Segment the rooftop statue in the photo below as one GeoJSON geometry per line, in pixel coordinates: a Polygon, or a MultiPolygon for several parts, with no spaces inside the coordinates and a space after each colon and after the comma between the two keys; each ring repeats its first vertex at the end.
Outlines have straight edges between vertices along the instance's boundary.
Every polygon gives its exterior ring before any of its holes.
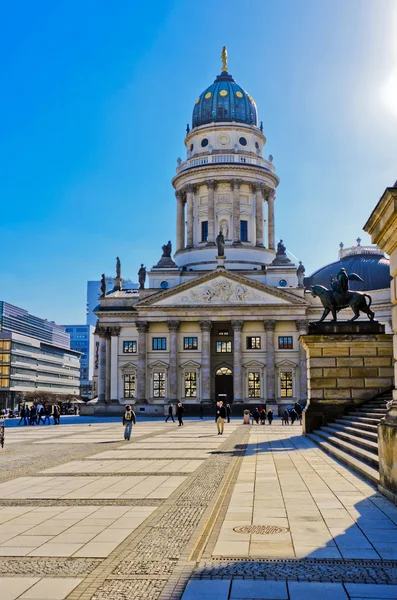
{"type": "Polygon", "coordinates": [[[225,239],[223,234],[222,231],[220,231],[216,239],[216,243],[218,248],[218,257],[223,257],[225,256],[224,249],[225,239]]]}
{"type": "Polygon", "coordinates": [[[344,268],[341,268],[335,277],[331,277],[331,288],[329,289],[321,285],[316,285],[312,286],[312,296],[319,297],[324,309],[320,322],[321,323],[331,311],[332,315],[332,321],[337,321],[337,313],[344,308],[350,307],[353,311],[354,315],[351,321],[356,320],[360,315],[360,311],[367,315],[371,322],[374,318],[374,313],[370,308],[372,300],[371,296],[365,293],[348,290],[348,281],[363,281],[361,277],[354,273],[348,274],[344,268]]]}
{"type": "Polygon", "coordinates": [[[105,274],[102,274],[101,279],[101,287],[100,285],[101,292],[101,296],[99,297],[105,297],[106,295],[106,281],[105,274]]]}
{"type": "Polygon", "coordinates": [[[121,263],[119,257],[116,257],[116,277],[119,278],[121,277],[121,263]]]}
{"type": "Polygon", "coordinates": [[[139,285],[140,285],[139,289],[144,289],[145,282],[146,278],[146,269],[142,263],[141,266],[138,272],[139,285]]]}
{"type": "Polygon", "coordinates": [[[299,265],[296,271],[297,276],[298,280],[298,287],[303,288],[304,286],[304,282],[305,268],[301,261],[299,261],[299,265]]]}
{"type": "Polygon", "coordinates": [[[166,257],[171,257],[172,247],[171,241],[168,241],[168,243],[162,246],[163,255],[161,256],[166,257]]]}
{"type": "Polygon", "coordinates": [[[286,252],[286,248],[284,244],[283,245],[283,240],[280,240],[280,241],[277,246],[277,255],[285,254],[286,252]]]}
{"type": "Polygon", "coordinates": [[[223,46],[222,53],[221,52],[222,66],[222,72],[227,72],[228,70],[227,63],[228,57],[227,50],[226,46],[223,46]]]}

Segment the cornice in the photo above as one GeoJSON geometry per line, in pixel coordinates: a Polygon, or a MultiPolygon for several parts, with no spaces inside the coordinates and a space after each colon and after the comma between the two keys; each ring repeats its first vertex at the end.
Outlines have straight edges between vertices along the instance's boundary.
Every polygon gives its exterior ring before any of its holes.
{"type": "MultiPolygon", "coordinates": [[[[181,185],[185,178],[191,179],[193,173],[203,177],[203,184],[205,184],[204,180],[208,178],[208,172],[213,171],[219,173],[232,170],[240,173],[238,175],[233,174],[229,175],[228,179],[233,178],[237,178],[241,180],[241,183],[253,183],[250,181],[246,181],[243,174],[241,172],[249,172],[252,177],[260,176],[264,177],[265,176],[271,179],[276,187],[278,186],[279,182],[278,176],[266,169],[245,163],[208,163],[210,164],[197,166],[186,169],[174,177],[171,182],[175,189],[179,184],[181,185]]],[[[212,178],[216,178],[218,176],[213,174],[212,178]]],[[[263,183],[266,184],[265,180],[263,183]]]]}

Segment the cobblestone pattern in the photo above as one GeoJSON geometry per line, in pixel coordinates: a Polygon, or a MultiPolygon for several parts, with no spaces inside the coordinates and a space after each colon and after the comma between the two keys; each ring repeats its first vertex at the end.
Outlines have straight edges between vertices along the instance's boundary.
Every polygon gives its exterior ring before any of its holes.
{"type": "Polygon", "coordinates": [[[397,562],[376,560],[367,561],[363,560],[319,560],[313,559],[291,560],[271,560],[243,561],[237,558],[236,561],[205,561],[201,562],[192,577],[202,579],[218,579],[235,577],[248,579],[257,578],[263,578],[267,580],[286,580],[331,582],[338,581],[360,583],[397,584],[397,562]]]}
{"type": "Polygon", "coordinates": [[[91,472],[65,473],[67,472],[59,473],[39,473],[34,476],[39,477],[46,477],[50,476],[63,477],[82,477],[80,476],[89,477],[100,477],[104,476],[109,477],[122,477],[130,475],[147,476],[187,476],[191,475],[191,472],[180,472],[182,471],[174,472],[152,472],[133,471],[127,472],[100,472],[91,472]]]}
{"type": "Polygon", "coordinates": [[[157,600],[167,580],[106,580],[103,584],[92,597],[92,600],[131,600],[136,599],[157,600]]]}
{"type": "Polygon", "coordinates": [[[33,508],[37,507],[56,506],[132,506],[158,506],[163,503],[163,499],[94,499],[96,500],[84,499],[77,500],[71,499],[62,499],[58,500],[54,499],[49,500],[43,499],[5,499],[0,501],[0,508],[3,506],[30,506],[33,508]]]}
{"type": "Polygon", "coordinates": [[[78,577],[90,574],[102,561],[102,559],[41,559],[30,558],[28,559],[15,557],[9,560],[0,559],[0,575],[21,575],[44,576],[46,575],[68,577],[78,577]]]}
{"type": "Polygon", "coordinates": [[[123,561],[119,566],[114,569],[113,573],[119,575],[150,575],[155,576],[170,575],[173,571],[178,561],[176,560],[165,559],[161,561],[157,560],[135,561],[123,561]]]}

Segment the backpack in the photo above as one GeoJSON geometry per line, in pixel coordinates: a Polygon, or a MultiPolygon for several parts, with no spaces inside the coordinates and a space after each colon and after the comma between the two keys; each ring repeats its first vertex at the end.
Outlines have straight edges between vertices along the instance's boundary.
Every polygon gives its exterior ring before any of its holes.
{"type": "Polygon", "coordinates": [[[130,411],[126,411],[124,417],[126,421],[132,421],[132,412],[130,411]]]}

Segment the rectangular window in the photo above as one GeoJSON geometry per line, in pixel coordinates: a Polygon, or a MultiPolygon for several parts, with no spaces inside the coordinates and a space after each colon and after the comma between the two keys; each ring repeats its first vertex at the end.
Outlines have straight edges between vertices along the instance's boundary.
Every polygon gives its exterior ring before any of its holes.
{"type": "Polygon", "coordinates": [[[197,394],[197,375],[195,371],[191,372],[185,372],[185,398],[195,398],[197,394]]]}
{"type": "Polygon", "coordinates": [[[251,398],[260,398],[260,388],[261,384],[260,379],[260,373],[258,372],[249,372],[248,375],[248,397],[251,398]]]}
{"type": "Polygon", "coordinates": [[[184,337],[184,350],[197,350],[198,348],[198,338],[196,337],[184,337]]]}
{"type": "Polygon", "coordinates": [[[124,374],[124,398],[135,398],[136,382],[136,375],[134,374],[124,374]]]}
{"type": "Polygon", "coordinates": [[[166,350],[166,338],[164,337],[161,337],[157,338],[153,338],[152,341],[152,349],[155,350],[166,350]]]}
{"type": "Polygon", "coordinates": [[[156,398],[161,398],[165,397],[165,373],[159,372],[155,372],[153,375],[153,397],[156,398]]]}
{"type": "Polygon", "coordinates": [[[232,351],[232,346],[231,341],[217,341],[216,344],[216,352],[219,353],[231,353],[232,351]]]}
{"type": "Polygon", "coordinates": [[[278,340],[279,344],[278,345],[279,349],[293,349],[293,337],[291,336],[279,336],[278,340]]]}
{"type": "Polygon", "coordinates": [[[123,353],[136,353],[137,351],[137,342],[135,341],[124,341],[123,344],[123,353]]]}
{"type": "Polygon", "coordinates": [[[201,240],[202,242],[206,242],[208,239],[208,221],[202,221],[201,226],[201,240]]]}
{"type": "Polygon", "coordinates": [[[218,330],[218,335],[221,336],[228,336],[229,334],[229,330],[227,329],[222,329],[218,330]]]}
{"type": "Polygon", "coordinates": [[[248,240],[248,221],[244,220],[241,220],[240,223],[240,240],[243,241],[247,242],[248,240]]]}
{"type": "Polygon", "coordinates": [[[292,380],[292,372],[280,372],[280,393],[281,397],[292,397],[293,395],[292,380]]]}
{"type": "Polygon", "coordinates": [[[10,350],[11,346],[11,340],[0,340],[0,350],[10,350]]]}
{"type": "Polygon", "coordinates": [[[247,349],[261,349],[261,337],[257,336],[253,337],[248,337],[246,338],[247,342],[247,349]]]}

